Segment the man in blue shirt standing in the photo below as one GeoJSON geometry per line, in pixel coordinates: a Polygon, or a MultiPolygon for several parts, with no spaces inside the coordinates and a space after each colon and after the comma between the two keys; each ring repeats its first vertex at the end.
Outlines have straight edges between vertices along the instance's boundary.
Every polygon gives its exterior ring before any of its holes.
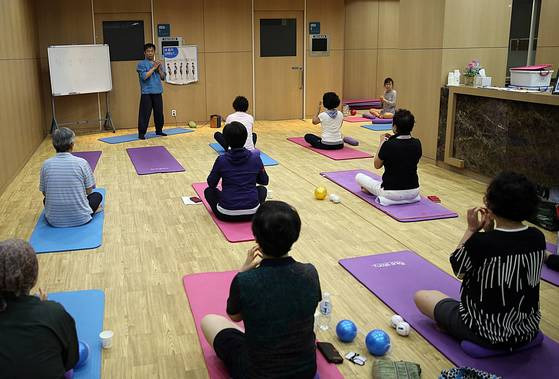
{"type": "Polygon", "coordinates": [[[158,135],[167,136],[162,130],[164,122],[162,94],[163,90],[161,79],[165,80],[165,73],[163,69],[163,64],[159,61],[155,61],[155,45],[151,43],[144,44],[144,51],[145,59],[139,62],[136,69],[139,75],[139,79],[141,90],[141,95],[139,111],[138,128],[139,139],[145,139],[145,136],[152,110],[153,109],[156,133],[158,135]]]}

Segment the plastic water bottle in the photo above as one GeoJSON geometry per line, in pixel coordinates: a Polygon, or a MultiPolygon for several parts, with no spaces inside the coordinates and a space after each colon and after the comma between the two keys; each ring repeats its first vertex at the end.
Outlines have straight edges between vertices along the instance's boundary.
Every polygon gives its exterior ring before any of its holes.
{"type": "Polygon", "coordinates": [[[329,329],[331,318],[332,308],[332,304],[330,294],[325,292],[323,295],[322,300],[319,304],[319,310],[318,325],[320,330],[325,331],[329,329]]]}

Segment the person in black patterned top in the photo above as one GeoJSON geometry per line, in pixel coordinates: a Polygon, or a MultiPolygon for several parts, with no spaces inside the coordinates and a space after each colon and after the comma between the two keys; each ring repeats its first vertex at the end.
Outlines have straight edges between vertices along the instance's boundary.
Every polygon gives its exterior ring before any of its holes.
{"type": "Polygon", "coordinates": [[[468,227],[456,250],[449,256],[454,273],[462,282],[460,302],[438,291],[422,290],[415,293],[415,302],[421,312],[435,321],[445,331],[459,340],[468,340],[482,346],[499,349],[512,349],[529,343],[538,333],[541,316],[539,305],[539,288],[541,270],[546,248],[545,238],[541,230],[523,225],[522,221],[535,212],[539,200],[534,186],[525,176],[511,172],[501,172],[488,186],[484,200],[486,207],[467,209],[468,227]]]}

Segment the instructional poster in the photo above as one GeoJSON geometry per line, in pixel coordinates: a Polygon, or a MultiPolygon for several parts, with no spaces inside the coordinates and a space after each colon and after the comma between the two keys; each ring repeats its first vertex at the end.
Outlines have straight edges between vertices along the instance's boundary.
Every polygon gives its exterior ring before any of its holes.
{"type": "Polygon", "coordinates": [[[172,84],[184,85],[198,81],[197,47],[198,46],[193,45],[188,46],[174,47],[164,47],[163,50],[164,61],[166,76],[166,82],[172,84]]]}

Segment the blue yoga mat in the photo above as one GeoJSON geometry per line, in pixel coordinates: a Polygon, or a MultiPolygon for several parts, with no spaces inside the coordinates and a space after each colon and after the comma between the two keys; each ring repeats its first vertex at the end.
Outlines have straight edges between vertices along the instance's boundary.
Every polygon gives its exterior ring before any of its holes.
{"type": "Polygon", "coordinates": [[[371,130],[376,131],[391,131],[392,129],[392,124],[370,124],[366,125],[362,125],[361,127],[371,130]]]}
{"type": "MultiPolygon", "coordinates": [[[[115,144],[139,140],[137,133],[124,135],[111,137],[99,138],[100,141],[111,144],[115,144]]],[[[163,129],[163,131],[168,135],[173,135],[194,132],[190,129],[180,128],[163,129]]],[[[145,134],[146,139],[161,137],[161,136],[155,134],[155,132],[149,132],[145,134]]]]}
{"type": "Polygon", "coordinates": [[[99,290],[85,290],[81,291],[61,292],[48,294],[48,300],[55,301],[63,305],[66,310],[75,320],[77,329],[78,339],[85,342],[89,345],[89,357],[87,363],[80,368],[74,371],[73,379],[97,379],[101,378],[101,350],[102,348],[99,337],[99,333],[103,330],[104,308],[105,298],[103,291],[99,290]]]}
{"type": "MultiPolygon", "coordinates": [[[[77,227],[59,228],[49,225],[45,217],[43,210],[35,227],[29,241],[36,253],[42,253],[89,249],[93,249],[101,246],[105,211],[104,210],[94,215],[92,220],[88,223],[77,227]]],[[[103,194],[103,200],[102,205],[105,205],[106,192],[104,188],[99,188],[94,191],[103,194]]]]}
{"type": "MultiPolygon", "coordinates": [[[[275,160],[270,157],[266,154],[261,151],[260,152],[260,156],[264,166],[272,166],[280,164],[275,160]]],[[[222,146],[218,143],[210,143],[209,146],[221,155],[224,154],[224,150],[222,146]]]]}

